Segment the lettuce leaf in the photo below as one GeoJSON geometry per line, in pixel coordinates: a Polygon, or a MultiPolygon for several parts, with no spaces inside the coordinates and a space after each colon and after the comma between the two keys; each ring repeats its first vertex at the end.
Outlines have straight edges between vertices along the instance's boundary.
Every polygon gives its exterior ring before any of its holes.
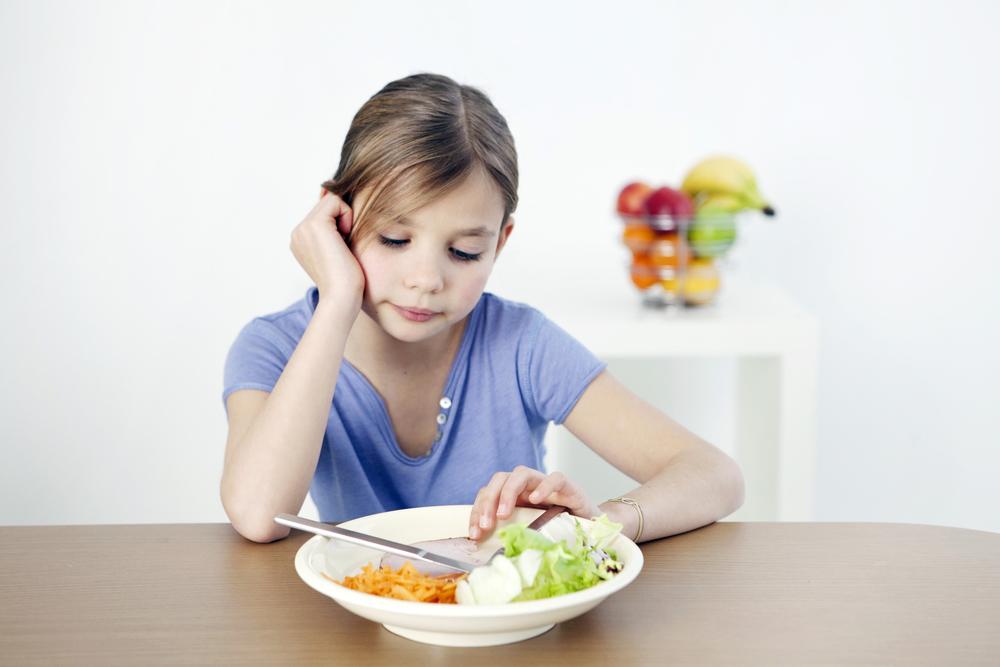
{"type": "MultiPolygon", "coordinates": [[[[523,524],[511,524],[499,530],[498,536],[504,547],[504,555],[517,563],[518,556],[527,551],[541,552],[541,562],[532,581],[522,581],[524,588],[512,601],[543,599],[588,588],[620,571],[622,566],[615,556],[602,551],[621,531],[622,525],[610,521],[604,514],[586,527],[572,516],[561,519],[573,521],[577,539],[573,545],[566,540],[555,542],[539,532],[528,528],[523,524]]],[[[533,560],[537,559],[537,554],[530,554],[533,560]]]]}
{"type": "Polygon", "coordinates": [[[497,534],[504,548],[504,555],[511,559],[526,550],[533,549],[544,552],[556,545],[554,542],[535,530],[528,528],[526,524],[509,524],[499,530],[497,534]]]}

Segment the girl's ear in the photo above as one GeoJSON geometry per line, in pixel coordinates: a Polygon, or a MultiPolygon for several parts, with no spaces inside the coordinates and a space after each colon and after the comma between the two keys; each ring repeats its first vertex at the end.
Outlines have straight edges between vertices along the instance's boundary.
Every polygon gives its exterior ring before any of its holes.
{"type": "Polygon", "coordinates": [[[500,231],[494,259],[499,256],[513,230],[514,224],[514,219],[512,216],[508,216],[507,220],[504,224],[500,231]]]}

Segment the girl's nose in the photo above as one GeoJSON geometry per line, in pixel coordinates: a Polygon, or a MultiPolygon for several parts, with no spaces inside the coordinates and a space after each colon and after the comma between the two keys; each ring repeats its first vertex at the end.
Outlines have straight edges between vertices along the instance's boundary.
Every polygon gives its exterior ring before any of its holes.
{"type": "Polygon", "coordinates": [[[405,287],[423,292],[435,293],[441,291],[444,285],[444,278],[443,271],[434,260],[428,258],[416,261],[409,269],[404,280],[405,287]]]}

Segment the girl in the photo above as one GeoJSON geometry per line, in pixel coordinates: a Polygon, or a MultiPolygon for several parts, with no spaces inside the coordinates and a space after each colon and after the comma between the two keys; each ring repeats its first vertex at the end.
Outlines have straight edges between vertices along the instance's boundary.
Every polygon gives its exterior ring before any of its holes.
{"type": "Polygon", "coordinates": [[[224,395],[229,427],[221,489],[223,505],[235,529],[248,539],[264,543],[285,537],[289,529],[272,522],[276,513],[296,513],[310,491],[323,521],[333,522],[410,506],[472,503],[468,536],[481,540],[517,505],[563,505],[582,518],[605,513],[638,542],[694,529],[728,515],[743,502],[743,476],[734,461],[628,391],[606,371],[602,362],[535,309],[484,292],[487,278],[513,232],[518,180],[516,152],[506,121],[482,92],[439,75],[419,74],[391,82],[364,104],[351,122],[335,177],[323,184],[318,202],[291,235],[291,252],[315,284],[300,301],[280,312],[254,319],[240,333],[226,358],[224,395]],[[596,452],[641,485],[627,496],[597,504],[561,473],[542,473],[543,437],[549,422],[561,423],[596,452]]]}

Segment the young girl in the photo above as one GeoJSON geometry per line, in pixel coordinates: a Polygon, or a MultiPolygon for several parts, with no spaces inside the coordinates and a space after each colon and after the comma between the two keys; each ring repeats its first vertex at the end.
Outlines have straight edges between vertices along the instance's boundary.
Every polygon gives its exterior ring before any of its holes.
{"type": "Polygon", "coordinates": [[[506,121],[482,92],[439,75],[419,74],[391,82],[364,104],[351,122],[335,177],[323,184],[318,202],[291,234],[291,252],[315,284],[302,300],[279,312],[254,319],[240,332],[226,360],[224,397],[229,427],[220,496],[235,529],[250,540],[266,542],[286,537],[289,529],[272,522],[276,513],[297,513],[310,492],[323,521],[334,522],[405,507],[470,503],[469,537],[483,540],[516,505],[563,505],[582,518],[605,513],[638,542],[694,529],[728,515],[743,502],[743,476],[734,461],[631,393],[606,371],[602,362],[535,309],[484,292],[487,278],[513,232],[518,180],[516,152],[506,121]],[[560,472],[543,473],[543,437],[549,422],[562,423],[585,444],[641,485],[622,498],[597,503],[560,472]]]}

